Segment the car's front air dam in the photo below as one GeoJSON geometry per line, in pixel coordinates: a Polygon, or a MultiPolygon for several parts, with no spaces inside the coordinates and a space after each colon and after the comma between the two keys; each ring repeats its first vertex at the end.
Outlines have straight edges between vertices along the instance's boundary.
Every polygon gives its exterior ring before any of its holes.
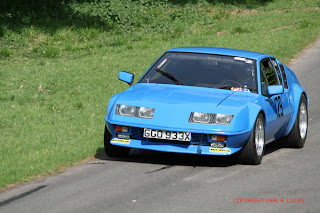
{"type": "Polygon", "coordinates": [[[179,144],[170,144],[166,143],[152,142],[140,140],[131,139],[127,140],[123,139],[114,138],[111,140],[111,144],[121,146],[135,148],[140,149],[144,149],[158,151],[167,152],[182,153],[191,154],[212,155],[230,155],[240,150],[243,147],[236,147],[216,148],[208,146],[191,145],[179,144]]]}

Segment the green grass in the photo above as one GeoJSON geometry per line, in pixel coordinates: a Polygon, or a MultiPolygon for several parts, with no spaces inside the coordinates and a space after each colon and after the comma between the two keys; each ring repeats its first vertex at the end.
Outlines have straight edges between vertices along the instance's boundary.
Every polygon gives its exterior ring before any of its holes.
{"type": "Polygon", "coordinates": [[[26,181],[39,176],[55,173],[88,157],[99,153],[103,144],[104,118],[106,114],[108,100],[113,94],[123,91],[128,86],[116,78],[120,70],[132,72],[136,75],[137,80],[161,53],[170,48],[181,46],[212,46],[244,49],[272,54],[286,63],[306,46],[319,37],[320,19],[319,1],[298,1],[280,0],[278,1],[267,1],[263,4],[230,4],[218,0],[216,4],[187,1],[185,5],[174,4],[174,1],[167,1],[171,4],[170,19],[164,19],[173,23],[162,22],[155,18],[164,16],[167,5],[163,6],[158,13],[153,7],[154,22],[141,22],[139,26],[128,26],[125,30],[115,23],[107,29],[100,26],[72,26],[66,25],[48,29],[38,24],[14,25],[9,21],[0,25],[0,189],[9,184],[26,181]],[[185,9],[195,7],[189,12],[185,9]],[[178,13],[175,16],[173,10],[178,13]]]}

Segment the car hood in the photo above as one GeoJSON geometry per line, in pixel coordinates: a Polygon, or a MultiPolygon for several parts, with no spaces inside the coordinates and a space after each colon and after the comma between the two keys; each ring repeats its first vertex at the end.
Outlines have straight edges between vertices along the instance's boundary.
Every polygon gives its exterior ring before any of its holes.
{"type": "Polygon", "coordinates": [[[129,89],[121,94],[117,101],[118,102],[125,102],[130,101],[130,105],[142,106],[149,105],[156,106],[164,104],[168,104],[168,107],[175,105],[179,105],[184,104],[183,108],[188,107],[185,105],[194,104],[201,104],[203,108],[205,104],[211,107],[216,106],[233,93],[232,91],[226,90],[211,89],[198,87],[182,86],[177,86],[153,84],[148,85],[144,84],[145,85],[137,85],[129,89]]]}
{"type": "Polygon", "coordinates": [[[218,130],[232,128],[232,122],[229,126],[220,125],[187,123],[191,112],[217,113],[232,114],[236,116],[241,110],[245,109],[248,104],[257,97],[257,94],[210,88],[196,87],[176,85],[150,84],[137,84],[120,94],[114,103],[108,117],[109,121],[118,122],[125,124],[129,123],[138,127],[148,126],[150,128],[159,128],[164,130],[188,128],[197,131],[200,129],[218,130]],[[134,106],[139,106],[155,108],[155,112],[152,119],[148,119],[131,117],[115,115],[115,109],[117,104],[124,104],[134,106]]]}

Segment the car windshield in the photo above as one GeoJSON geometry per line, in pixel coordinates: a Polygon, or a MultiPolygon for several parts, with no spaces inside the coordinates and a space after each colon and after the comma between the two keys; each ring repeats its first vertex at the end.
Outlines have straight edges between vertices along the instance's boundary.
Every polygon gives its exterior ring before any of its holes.
{"type": "Polygon", "coordinates": [[[242,91],[257,93],[256,64],[256,60],[242,57],[214,55],[208,54],[172,52],[167,52],[153,65],[149,71],[138,83],[147,83],[170,84],[193,86],[215,88],[242,91]]]}

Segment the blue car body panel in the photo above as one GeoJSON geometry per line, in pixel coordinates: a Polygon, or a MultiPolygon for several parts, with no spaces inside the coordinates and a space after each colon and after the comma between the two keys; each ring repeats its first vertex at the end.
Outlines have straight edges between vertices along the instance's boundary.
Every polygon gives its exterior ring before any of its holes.
{"type": "MultiPolygon", "coordinates": [[[[295,121],[297,114],[301,95],[306,94],[295,75],[289,68],[277,61],[277,63],[284,66],[287,78],[288,88],[284,88],[282,94],[279,94],[282,98],[283,109],[281,118],[278,116],[275,105],[277,96],[267,97],[261,95],[260,74],[260,66],[257,66],[258,92],[254,93],[221,89],[179,85],[148,83],[137,83],[126,90],[111,97],[108,106],[107,116],[105,117],[106,125],[112,135],[111,144],[119,146],[168,152],[211,155],[230,155],[242,149],[248,140],[251,134],[257,117],[259,113],[263,114],[265,122],[265,139],[266,143],[285,136],[289,134],[295,121]],[[152,141],[142,136],[144,128],[169,131],[188,132],[192,134],[190,144],[180,144],[165,140],[152,141]],[[235,115],[229,125],[190,123],[188,121],[191,112],[199,112],[229,114],[235,115]],[[118,104],[130,105],[130,106],[154,108],[155,110],[153,118],[149,119],[117,115],[115,111],[118,104]],[[211,140],[209,136],[213,134],[222,135],[226,136],[226,147],[219,149],[215,149],[209,146],[211,140]],[[115,132],[115,125],[129,126],[129,132],[121,134],[128,134],[132,138],[127,140],[115,138],[119,132],[115,132]]],[[[260,60],[267,58],[276,58],[270,55],[240,50],[220,48],[198,47],[185,47],[170,49],[166,52],[202,53],[243,57],[257,60],[257,64],[260,64],[260,60]]],[[[151,66],[146,73],[150,70],[151,66]]]]}
{"type": "Polygon", "coordinates": [[[302,87],[299,81],[293,71],[288,68],[287,66],[283,65],[286,71],[287,75],[289,91],[290,96],[292,97],[293,111],[287,126],[287,128],[285,132],[285,135],[288,135],[290,132],[294,124],[296,116],[297,116],[300,99],[301,95],[303,94],[306,96],[307,100],[308,104],[309,103],[309,99],[305,91],[302,87]]]}

